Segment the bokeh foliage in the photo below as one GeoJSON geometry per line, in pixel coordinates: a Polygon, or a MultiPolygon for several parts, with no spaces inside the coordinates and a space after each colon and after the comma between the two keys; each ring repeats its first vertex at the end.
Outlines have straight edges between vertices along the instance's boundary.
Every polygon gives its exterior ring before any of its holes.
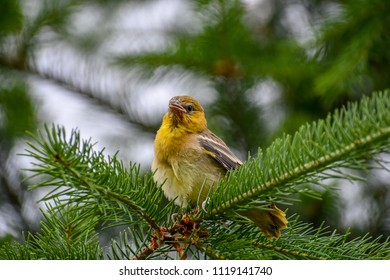
{"type": "MultiPolygon", "coordinates": [[[[180,82],[183,75],[191,75],[212,85],[213,92],[191,92],[194,81],[187,84],[188,93],[211,100],[205,108],[210,128],[221,137],[244,159],[248,153],[257,154],[259,147],[266,148],[275,138],[287,133],[293,133],[304,123],[323,118],[331,111],[372,92],[389,88],[390,78],[390,2],[386,0],[290,1],[280,0],[247,1],[207,0],[182,2],[192,22],[187,21],[164,24],[149,30],[125,25],[126,20],[119,17],[120,11],[129,11],[129,17],[134,16],[133,10],[152,7],[162,1],[56,0],[3,0],[0,9],[0,211],[5,220],[16,221],[8,224],[9,232],[14,235],[22,229],[34,228],[33,223],[26,218],[22,208],[29,196],[22,181],[23,174],[12,160],[15,146],[26,130],[33,131],[38,125],[36,111],[38,105],[32,97],[31,78],[51,82],[85,96],[100,104],[102,110],[125,116],[129,123],[146,132],[153,132],[158,128],[161,117],[151,118],[145,117],[137,102],[143,97],[125,89],[115,92],[117,81],[143,84],[154,86],[160,81],[180,82]],[[120,74],[118,80],[105,80],[114,70],[120,74]],[[65,53],[67,58],[59,61],[50,57],[65,53]],[[128,78],[128,73],[137,75],[137,81],[128,78]],[[118,52],[109,46],[121,44],[118,52]],[[161,38],[162,43],[154,43],[154,37],[161,38]],[[10,176],[10,168],[18,175],[10,176]],[[97,24],[88,25],[88,18],[97,24]],[[128,36],[130,40],[120,41],[128,36]],[[10,206],[12,211],[4,212],[10,206]]],[[[359,203],[368,202],[367,211],[372,214],[370,221],[351,230],[352,234],[372,233],[376,236],[389,235],[388,216],[390,200],[388,184],[372,171],[356,172],[367,181],[360,183],[366,187],[359,203]]],[[[300,214],[304,220],[319,225],[325,220],[330,226],[343,230],[350,225],[342,223],[343,200],[334,192],[325,191],[320,201],[301,196],[303,203],[289,210],[300,214]]],[[[156,14],[164,19],[164,10],[156,14]]],[[[340,186],[340,182],[334,181],[334,187],[340,186]]]]}

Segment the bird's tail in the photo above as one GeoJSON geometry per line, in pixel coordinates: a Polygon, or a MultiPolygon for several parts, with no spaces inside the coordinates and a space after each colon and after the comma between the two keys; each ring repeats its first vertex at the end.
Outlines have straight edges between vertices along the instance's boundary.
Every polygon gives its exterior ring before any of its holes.
{"type": "Polygon", "coordinates": [[[253,221],[254,223],[268,239],[279,238],[280,234],[280,229],[287,228],[288,221],[287,221],[285,213],[274,205],[272,205],[269,210],[262,210],[256,209],[244,211],[239,213],[253,221]]]}

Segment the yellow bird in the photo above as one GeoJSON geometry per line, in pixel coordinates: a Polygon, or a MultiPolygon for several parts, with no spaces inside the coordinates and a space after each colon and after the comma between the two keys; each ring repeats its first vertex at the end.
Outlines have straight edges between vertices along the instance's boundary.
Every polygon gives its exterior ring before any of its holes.
{"type": "MultiPolygon", "coordinates": [[[[242,163],[231,151],[223,141],[208,129],[204,111],[200,103],[190,96],[177,96],[170,99],[168,107],[168,112],[164,115],[161,127],[158,131],[154,143],[154,156],[152,167],[155,181],[161,184],[166,197],[171,200],[176,198],[175,203],[184,207],[188,205],[195,206],[202,203],[207,197],[211,186],[216,186],[218,182],[228,171],[239,167],[242,163]]],[[[239,213],[253,221],[268,238],[279,238],[281,229],[287,227],[287,220],[283,211],[272,204],[269,211],[254,209],[239,213]]]]}

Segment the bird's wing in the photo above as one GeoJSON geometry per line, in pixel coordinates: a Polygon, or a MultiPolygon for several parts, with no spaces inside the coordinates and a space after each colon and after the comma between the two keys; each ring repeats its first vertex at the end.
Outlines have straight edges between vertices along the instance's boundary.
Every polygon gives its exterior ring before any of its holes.
{"type": "Polygon", "coordinates": [[[235,169],[235,168],[239,167],[242,163],[231,151],[223,141],[217,136],[209,131],[207,131],[200,134],[198,139],[201,145],[206,151],[206,153],[215,159],[219,163],[227,170],[235,169]]]}

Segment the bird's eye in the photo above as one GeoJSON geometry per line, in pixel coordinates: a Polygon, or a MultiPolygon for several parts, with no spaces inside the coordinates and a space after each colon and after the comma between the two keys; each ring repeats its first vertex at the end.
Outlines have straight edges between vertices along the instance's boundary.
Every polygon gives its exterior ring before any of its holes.
{"type": "Polygon", "coordinates": [[[185,107],[187,111],[187,112],[191,112],[194,111],[194,106],[192,105],[189,105],[185,106],[185,107]]]}

